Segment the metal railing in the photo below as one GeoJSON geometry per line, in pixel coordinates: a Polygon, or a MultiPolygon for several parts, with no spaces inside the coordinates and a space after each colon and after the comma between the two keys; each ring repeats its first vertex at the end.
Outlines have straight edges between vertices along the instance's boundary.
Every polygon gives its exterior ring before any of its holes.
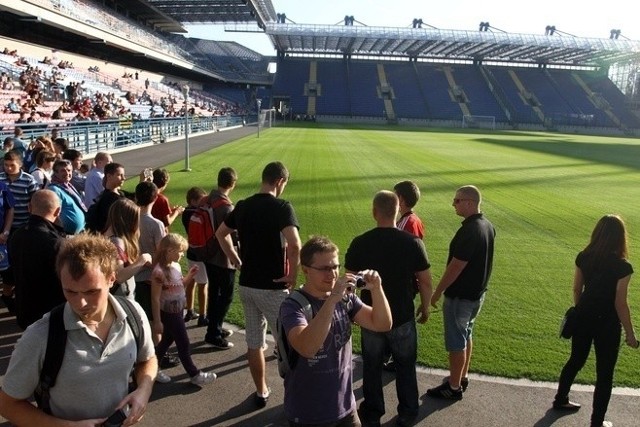
{"type": "MultiPolygon", "coordinates": [[[[13,130],[15,126],[21,127],[24,132],[22,139],[26,141],[33,140],[42,135],[66,138],[70,147],[86,154],[101,151],[108,151],[148,143],[162,143],[169,139],[184,136],[186,123],[184,116],[176,118],[153,118],[142,120],[123,119],[104,121],[78,121],[47,123],[6,125],[0,131],[0,138],[2,142],[6,137],[13,136],[13,130]]],[[[194,116],[188,118],[189,135],[196,135],[203,132],[220,130],[229,127],[243,125],[248,120],[244,116],[225,116],[203,117],[194,116]]]]}

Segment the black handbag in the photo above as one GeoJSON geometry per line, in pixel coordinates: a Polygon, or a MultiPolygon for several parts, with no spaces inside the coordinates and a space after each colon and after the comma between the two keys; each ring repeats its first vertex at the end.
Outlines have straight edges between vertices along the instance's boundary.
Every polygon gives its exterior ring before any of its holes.
{"type": "Polygon", "coordinates": [[[560,338],[570,339],[573,335],[575,331],[576,325],[576,310],[575,306],[571,306],[571,307],[567,309],[563,318],[560,325],[560,338]]]}

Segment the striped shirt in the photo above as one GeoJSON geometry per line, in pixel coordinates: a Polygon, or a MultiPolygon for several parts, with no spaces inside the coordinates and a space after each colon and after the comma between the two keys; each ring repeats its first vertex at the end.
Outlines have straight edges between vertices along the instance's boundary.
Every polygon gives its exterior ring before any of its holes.
{"type": "Polygon", "coordinates": [[[21,171],[19,176],[13,181],[10,180],[6,172],[0,172],[0,181],[5,183],[13,195],[15,200],[14,214],[14,218],[12,226],[12,231],[15,230],[25,224],[28,220],[29,216],[28,205],[32,196],[40,187],[33,176],[23,171],[21,171]]]}

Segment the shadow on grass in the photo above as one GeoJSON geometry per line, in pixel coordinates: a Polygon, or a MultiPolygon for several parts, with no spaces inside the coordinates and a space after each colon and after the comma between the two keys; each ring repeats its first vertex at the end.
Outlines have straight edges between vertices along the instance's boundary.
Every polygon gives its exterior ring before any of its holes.
{"type": "Polygon", "coordinates": [[[495,145],[540,153],[550,154],[563,157],[597,163],[603,163],[618,166],[626,167],[640,170],[640,145],[619,143],[606,143],[568,142],[561,139],[542,141],[539,138],[535,140],[529,140],[511,141],[503,139],[485,137],[476,139],[477,142],[495,145]]]}

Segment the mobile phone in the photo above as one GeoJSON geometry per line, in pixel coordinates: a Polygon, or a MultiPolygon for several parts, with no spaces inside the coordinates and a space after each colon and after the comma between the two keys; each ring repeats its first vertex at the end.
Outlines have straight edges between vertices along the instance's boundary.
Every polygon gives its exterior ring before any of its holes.
{"type": "Polygon", "coordinates": [[[127,414],[124,409],[118,409],[103,423],[103,427],[121,427],[123,423],[126,419],[127,418],[127,414]]]}

